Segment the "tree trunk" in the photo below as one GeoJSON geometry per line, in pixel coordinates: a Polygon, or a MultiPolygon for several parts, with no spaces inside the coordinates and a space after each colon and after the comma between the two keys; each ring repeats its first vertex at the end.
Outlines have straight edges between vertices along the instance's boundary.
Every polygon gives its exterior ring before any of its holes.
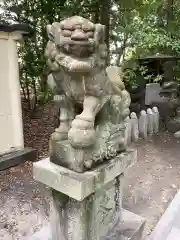
{"type": "Polygon", "coordinates": [[[26,99],[26,95],[25,88],[21,80],[20,81],[20,85],[23,93],[23,97],[25,101],[26,99]]]}
{"type": "Polygon", "coordinates": [[[25,83],[26,91],[27,99],[26,97],[28,104],[28,108],[30,111],[31,107],[30,98],[29,83],[27,73],[25,73],[25,83]]]}
{"type": "MultiPolygon", "coordinates": [[[[174,19],[174,13],[173,9],[174,10],[173,8],[174,4],[174,0],[168,0],[167,5],[167,28],[168,34],[169,34],[171,38],[173,38],[173,34],[172,23],[174,19]]],[[[168,54],[172,54],[172,48],[170,47],[169,46],[167,50],[168,54]]]]}
{"type": "Polygon", "coordinates": [[[100,8],[99,1],[97,0],[96,1],[94,4],[93,9],[94,12],[93,17],[93,21],[94,23],[98,23],[99,22],[100,12],[100,8]]]}
{"type": "Polygon", "coordinates": [[[116,61],[116,65],[119,66],[120,66],[120,61],[122,56],[122,61],[123,61],[125,56],[125,52],[127,45],[128,36],[125,34],[124,33],[123,39],[123,43],[120,49],[119,48],[118,56],[116,61]]]}
{"type": "Polygon", "coordinates": [[[169,31],[171,31],[170,26],[171,28],[171,24],[174,18],[173,9],[174,11],[173,7],[174,3],[174,0],[168,0],[167,7],[167,26],[169,31]]]}

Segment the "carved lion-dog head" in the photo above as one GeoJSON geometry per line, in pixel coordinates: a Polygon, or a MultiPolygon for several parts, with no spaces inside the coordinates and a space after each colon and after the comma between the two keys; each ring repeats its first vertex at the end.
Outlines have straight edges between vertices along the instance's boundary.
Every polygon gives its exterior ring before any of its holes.
{"type": "Polygon", "coordinates": [[[78,16],[74,16],[66,19],[58,23],[56,22],[51,25],[47,25],[47,30],[49,41],[46,50],[45,54],[48,59],[48,62],[52,69],[58,69],[59,66],[64,68],[70,72],[88,72],[92,69],[97,66],[104,66],[105,62],[106,54],[106,46],[104,42],[105,32],[105,27],[100,24],[95,24],[88,20],[84,18],[78,16]]]}

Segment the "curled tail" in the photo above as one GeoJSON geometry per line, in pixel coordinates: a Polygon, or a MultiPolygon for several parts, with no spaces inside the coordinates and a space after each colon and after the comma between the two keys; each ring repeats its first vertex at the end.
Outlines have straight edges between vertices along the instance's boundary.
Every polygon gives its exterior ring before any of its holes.
{"type": "Polygon", "coordinates": [[[125,89],[125,86],[122,80],[122,78],[120,74],[120,68],[116,66],[110,66],[106,68],[106,72],[109,79],[112,84],[113,88],[115,92],[115,94],[119,95],[118,94],[118,93],[121,94],[121,91],[125,89]]]}
{"type": "Polygon", "coordinates": [[[129,106],[130,108],[131,101],[130,94],[125,90],[123,90],[121,94],[122,94],[122,96],[121,109],[123,118],[126,118],[130,113],[129,106]]]}
{"type": "Polygon", "coordinates": [[[122,80],[122,78],[120,72],[120,68],[116,66],[110,66],[106,68],[106,72],[109,79],[111,81],[115,96],[113,97],[114,99],[115,97],[114,102],[116,101],[116,109],[119,109],[121,113],[121,116],[124,118],[128,116],[130,112],[129,109],[131,102],[130,94],[126,91],[125,86],[122,80]],[[117,96],[119,96],[119,101],[115,99],[117,99],[117,96]]]}

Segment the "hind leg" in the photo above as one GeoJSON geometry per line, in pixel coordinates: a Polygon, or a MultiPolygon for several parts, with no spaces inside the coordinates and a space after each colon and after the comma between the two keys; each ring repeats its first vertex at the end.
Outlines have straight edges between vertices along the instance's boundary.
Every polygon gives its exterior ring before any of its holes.
{"type": "Polygon", "coordinates": [[[74,109],[73,105],[65,95],[58,95],[60,96],[56,96],[56,103],[57,101],[60,109],[60,113],[59,117],[60,123],[58,128],[56,128],[54,133],[52,134],[51,139],[56,141],[67,140],[68,138],[68,132],[70,128],[72,120],[74,119],[74,109]]]}

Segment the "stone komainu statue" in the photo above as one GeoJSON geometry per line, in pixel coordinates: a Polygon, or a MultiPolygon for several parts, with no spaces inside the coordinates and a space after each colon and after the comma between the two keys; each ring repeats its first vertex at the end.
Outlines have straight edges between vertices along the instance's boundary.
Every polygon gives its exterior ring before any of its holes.
{"type": "Polygon", "coordinates": [[[48,79],[54,89],[55,99],[58,103],[60,108],[60,125],[52,135],[50,142],[50,160],[60,165],[63,165],[77,172],[82,172],[92,167],[97,163],[111,158],[115,156],[121,151],[125,150],[124,131],[125,131],[124,122],[125,117],[129,115],[130,97],[119,75],[119,67],[106,67],[105,65],[107,54],[107,50],[105,42],[105,27],[100,24],[94,24],[88,20],[78,16],[74,16],[47,26],[47,31],[49,40],[45,52],[48,65],[51,70],[51,74],[48,79]]]}

